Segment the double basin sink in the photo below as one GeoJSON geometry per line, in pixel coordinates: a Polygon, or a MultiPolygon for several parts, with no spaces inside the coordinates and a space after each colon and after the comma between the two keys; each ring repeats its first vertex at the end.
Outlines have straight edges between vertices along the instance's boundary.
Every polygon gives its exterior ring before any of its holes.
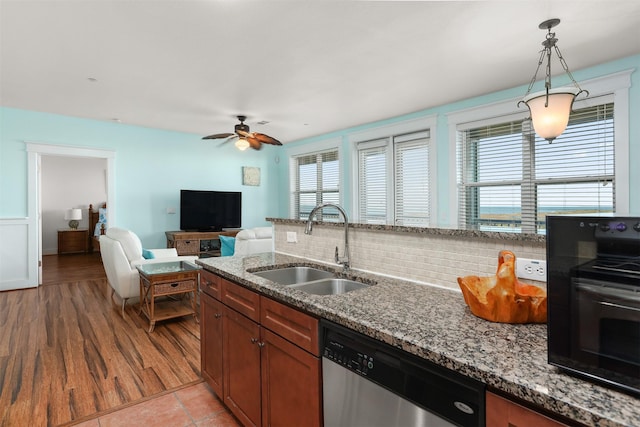
{"type": "Polygon", "coordinates": [[[264,271],[253,272],[252,274],[272,281],[307,293],[319,295],[332,295],[341,294],[370,286],[366,284],[349,279],[337,277],[335,273],[307,266],[297,266],[293,267],[278,268],[264,271]]]}

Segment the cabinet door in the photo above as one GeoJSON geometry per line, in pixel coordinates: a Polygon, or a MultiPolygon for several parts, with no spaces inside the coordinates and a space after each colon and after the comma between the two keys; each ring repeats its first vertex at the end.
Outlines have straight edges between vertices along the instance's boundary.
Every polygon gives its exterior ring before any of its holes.
{"type": "Polygon", "coordinates": [[[487,391],[486,396],[486,423],[487,427],[527,427],[531,426],[542,427],[560,427],[566,425],[556,421],[530,409],[519,405],[509,400],[487,391]]]}
{"type": "Polygon", "coordinates": [[[229,307],[224,307],[223,330],[224,402],[245,427],[261,425],[261,412],[260,363],[260,349],[259,345],[260,331],[259,325],[229,307]]]}
{"type": "Polygon", "coordinates": [[[220,398],[223,398],[223,314],[224,306],[218,301],[205,294],[201,294],[200,312],[201,346],[201,366],[202,376],[220,398]]]}
{"type": "Polygon", "coordinates": [[[321,397],[321,380],[320,359],[310,354],[268,330],[262,328],[262,420],[264,426],[282,427],[295,426],[299,427],[308,426],[322,426],[321,397]]]}

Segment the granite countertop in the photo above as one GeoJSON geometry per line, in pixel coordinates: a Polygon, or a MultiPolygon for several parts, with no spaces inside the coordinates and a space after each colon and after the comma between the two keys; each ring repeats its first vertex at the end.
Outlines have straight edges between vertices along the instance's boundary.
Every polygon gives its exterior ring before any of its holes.
{"type": "Polygon", "coordinates": [[[340,268],[308,262],[304,259],[276,253],[265,253],[243,258],[229,257],[200,259],[196,262],[206,269],[242,285],[307,312],[332,321],[481,381],[490,386],[540,406],[548,410],[589,426],[640,426],[640,400],[629,395],[569,376],[547,363],[547,326],[541,324],[517,325],[494,323],[475,317],[465,305],[461,292],[353,271],[349,274],[366,283],[376,282],[374,286],[339,295],[313,295],[280,285],[247,272],[294,265],[318,266],[340,272],[340,268]]]}

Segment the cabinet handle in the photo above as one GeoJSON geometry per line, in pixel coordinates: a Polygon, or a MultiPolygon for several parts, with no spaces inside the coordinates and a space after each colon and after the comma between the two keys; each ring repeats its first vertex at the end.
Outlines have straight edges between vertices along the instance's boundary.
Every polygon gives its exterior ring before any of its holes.
{"type": "Polygon", "coordinates": [[[220,313],[215,313],[214,316],[217,320],[218,319],[222,317],[222,314],[220,313]]]}
{"type": "Polygon", "coordinates": [[[251,338],[251,343],[255,344],[256,343],[258,342],[258,338],[251,338]]]}
{"type": "Polygon", "coordinates": [[[258,343],[258,346],[261,348],[265,346],[265,342],[262,342],[258,343]]]}

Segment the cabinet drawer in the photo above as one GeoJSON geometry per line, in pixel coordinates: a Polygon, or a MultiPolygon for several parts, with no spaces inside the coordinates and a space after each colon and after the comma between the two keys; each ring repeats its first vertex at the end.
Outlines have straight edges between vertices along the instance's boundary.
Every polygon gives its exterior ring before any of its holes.
{"type": "Polygon", "coordinates": [[[566,427],[566,424],[561,423],[523,406],[490,392],[486,392],[486,425],[498,427],[525,427],[529,426],[544,427],[566,427]]]}
{"type": "Polygon", "coordinates": [[[261,306],[261,313],[260,322],[262,325],[305,350],[317,356],[320,355],[318,338],[319,324],[318,319],[266,297],[261,297],[260,308],[261,306]]]}
{"type": "Polygon", "coordinates": [[[221,293],[221,278],[213,273],[202,269],[201,274],[201,290],[214,298],[218,300],[222,300],[221,293]]]}
{"type": "Polygon", "coordinates": [[[170,283],[163,283],[154,285],[154,296],[165,295],[195,291],[196,289],[196,280],[188,280],[186,281],[182,281],[170,283]]]}
{"type": "Polygon", "coordinates": [[[223,303],[256,322],[260,321],[260,297],[258,293],[231,282],[224,279],[220,278],[223,303]]]}
{"type": "Polygon", "coordinates": [[[188,254],[197,255],[199,252],[199,241],[196,239],[192,240],[175,240],[175,247],[179,255],[190,255],[188,254]]]}

